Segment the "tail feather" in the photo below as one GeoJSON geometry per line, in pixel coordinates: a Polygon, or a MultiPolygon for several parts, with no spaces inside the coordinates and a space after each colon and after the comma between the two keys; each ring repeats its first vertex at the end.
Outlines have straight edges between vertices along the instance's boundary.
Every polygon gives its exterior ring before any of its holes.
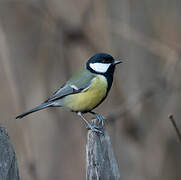
{"type": "Polygon", "coordinates": [[[21,114],[16,117],[16,119],[20,119],[29,114],[43,109],[52,105],[52,102],[47,102],[42,104],[41,104],[38,106],[37,106],[34,108],[21,114]]]}

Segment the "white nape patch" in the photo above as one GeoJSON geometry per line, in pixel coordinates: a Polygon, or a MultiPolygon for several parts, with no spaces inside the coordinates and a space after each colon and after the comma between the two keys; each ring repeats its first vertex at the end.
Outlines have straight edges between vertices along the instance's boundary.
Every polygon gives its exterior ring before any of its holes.
{"type": "Polygon", "coordinates": [[[97,72],[104,73],[107,71],[111,64],[112,63],[90,63],[90,67],[95,71],[97,72]]]}
{"type": "Polygon", "coordinates": [[[77,89],[79,88],[74,85],[70,85],[71,88],[77,90],[79,90],[77,89]]]}

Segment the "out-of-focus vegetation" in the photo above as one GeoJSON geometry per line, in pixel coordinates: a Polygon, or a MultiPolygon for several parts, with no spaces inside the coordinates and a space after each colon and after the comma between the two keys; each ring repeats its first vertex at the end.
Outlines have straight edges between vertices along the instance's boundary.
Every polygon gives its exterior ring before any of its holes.
{"type": "Polygon", "coordinates": [[[170,1],[166,0],[139,1],[119,0],[112,1],[70,0],[43,0],[0,0],[0,85],[1,89],[0,98],[0,122],[7,127],[17,153],[21,179],[32,180],[49,180],[68,179],[81,180],[85,179],[85,157],[86,131],[85,124],[76,115],[62,108],[51,108],[31,115],[23,119],[16,121],[14,116],[42,102],[84,64],[89,57],[98,52],[106,52],[125,61],[116,70],[113,87],[107,99],[96,111],[108,117],[106,125],[111,137],[116,157],[118,161],[121,179],[128,180],[181,180],[181,146],[172,125],[168,119],[168,114],[173,113],[180,128],[181,126],[181,96],[180,92],[181,86],[181,63],[180,59],[181,41],[181,0],[170,1]]]}

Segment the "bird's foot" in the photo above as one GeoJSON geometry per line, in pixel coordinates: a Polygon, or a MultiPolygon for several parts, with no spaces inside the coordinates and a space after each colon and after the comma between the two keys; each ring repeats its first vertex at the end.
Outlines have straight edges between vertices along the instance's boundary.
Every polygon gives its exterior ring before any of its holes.
{"type": "Polygon", "coordinates": [[[98,122],[101,126],[101,128],[104,127],[104,121],[106,118],[100,114],[94,112],[92,113],[96,116],[95,117],[98,121],[98,122]]]}
{"type": "Polygon", "coordinates": [[[101,127],[104,127],[104,120],[107,119],[103,116],[99,114],[96,114],[96,116],[98,120],[101,125],[101,127]]]}
{"type": "Polygon", "coordinates": [[[81,112],[77,112],[77,115],[81,117],[85,122],[87,124],[87,128],[92,130],[93,131],[98,133],[103,134],[103,131],[98,127],[88,122],[84,116],[83,116],[81,112]]]}
{"type": "Polygon", "coordinates": [[[87,129],[91,129],[93,131],[98,133],[103,134],[103,131],[98,127],[94,125],[89,123],[88,125],[87,123],[87,129]]]}

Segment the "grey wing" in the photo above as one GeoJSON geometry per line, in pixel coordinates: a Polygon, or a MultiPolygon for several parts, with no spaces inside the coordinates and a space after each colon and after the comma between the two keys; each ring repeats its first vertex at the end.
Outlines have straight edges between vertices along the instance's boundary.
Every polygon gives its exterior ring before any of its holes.
{"type": "Polygon", "coordinates": [[[91,73],[89,73],[86,71],[82,71],[80,76],[80,72],[78,75],[79,76],[76,76],[70,80],[60,88],[46,101],[44,102],[52,101],[62,98],[68,95],[78,93],[82,91],[85,91],[90,85],[92,80],[95,76],[91,73]]]}

